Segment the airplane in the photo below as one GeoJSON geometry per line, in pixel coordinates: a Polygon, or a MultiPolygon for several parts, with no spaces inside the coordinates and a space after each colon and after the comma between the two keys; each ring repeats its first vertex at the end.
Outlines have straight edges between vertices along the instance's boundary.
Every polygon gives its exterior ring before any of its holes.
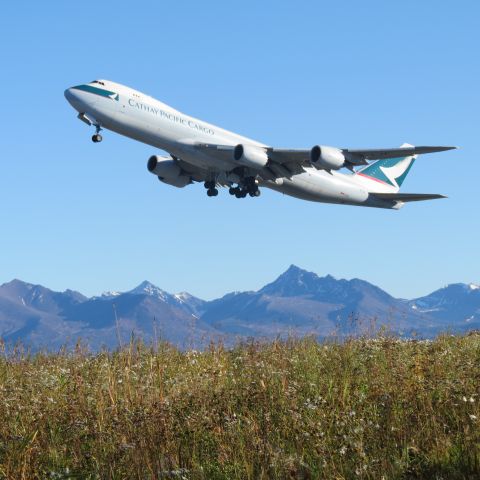
{"type": "Polygon", "coordinates": [[[66,89],[64,95],[73,108],[78,111],[78,118],[96,129],[91,141],[97,143],[102,141],[101,131],[107,129],[167,152],[169,156],[152,155],[147,162],[148,171],[166,184],[181,188],[196,182],[203,182],[209,197],[218,196],[218,187],[228,187],[229,193],[237,198],[260,196],[260,187],[266,187],[290,196],[310,201],[392,209],[399,209],[407,202],[446,198],[438,194],[399,193],[400,188],[418,155],[449,150],[457,147],[441,146],[413,146],[405,143],[400,148],[382,149],[355,149],[316,145],[309,149],[292,149],[271,147],[182,113],[148,95],[123,85],[107,80],[96,80],[66,89]]]}

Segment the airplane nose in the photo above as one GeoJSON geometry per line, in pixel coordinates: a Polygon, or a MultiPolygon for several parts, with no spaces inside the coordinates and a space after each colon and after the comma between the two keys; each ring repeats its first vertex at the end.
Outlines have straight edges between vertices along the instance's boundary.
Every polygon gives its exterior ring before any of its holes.
{"type": "Polygon", "coordinates": [[[64,92],[65,97],[68,99],[71,94],[72,90],[72,88],[67,88],[64,92]]]}
{"type": "Polygon", "coordinates": [[[68,102],[71,103],[77,101],[78,103],[79,98],[78,94],[75,93],[75,89],[71,88],[69,88],[64,91],[64,95],[68,102]]]}
{"type": "Polygon", "coordinates": [[[94,107],[98,100],[98,95],[92,95],[90,90],[90,86],[88,85],[80,85],[68,88],[64,91],[64,95],[66,99],[74,109],[75,109],[80,113],[84,113],[89,111],[93,107],[94,107]]]}
{"type": "Polygon", "coordinates": [[[90,97],[91,95],[86,94],[81,90],[76,87],[70,87],[65,90],[64,95],[68,102],[76,111],[80,113],[84,113],[90,107],[95,103],[90,97]]]}

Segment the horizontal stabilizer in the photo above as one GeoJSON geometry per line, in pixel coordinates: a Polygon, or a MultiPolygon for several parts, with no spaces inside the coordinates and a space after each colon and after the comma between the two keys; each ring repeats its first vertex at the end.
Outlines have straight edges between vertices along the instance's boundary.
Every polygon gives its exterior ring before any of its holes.
{"type": "Polygon", "coordinates": [[[374,193],[370,195],[380,199],[402,202],[407,202],[428,200],[444,198],[448,198],[446,196],[438,194],[426,194],[404,193],[374,193]]]}

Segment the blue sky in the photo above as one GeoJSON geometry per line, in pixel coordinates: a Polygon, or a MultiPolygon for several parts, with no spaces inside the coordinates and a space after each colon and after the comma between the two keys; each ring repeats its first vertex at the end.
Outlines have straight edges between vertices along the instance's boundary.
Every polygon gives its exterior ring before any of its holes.
{"type": "Polygon", "coordinates": [[[16,278],[61,290],[70,287],[90,296],[106,290],[128,290],[146,278],[172,293],[184,289],[207,300],[233,290],[258,289],[293,263],[322,275],[367,279],[399,297],[419,296],[452,282],[480,282],[480,226],[478,210],[480,35],[480,4],[476,2],[401,1],[276,2],[137,2],[9,2],[3,6],[0,24],[1,91],[0,142],[0,283],[16,278]],[[145,168],[153,148],[106,131],[101,145],[90,142],[91,129],[78,120],[63,96],[64,88],[96,78],[107,78],[136,88],[192,115],[274,146],[311,148],[316,143],[346,147],[394,147],[403,143],[459,145],[461,150],[420,157],[403,186],[401,191],[443,193],[450,199],[407,205],[401,212],[303,202],[265,189],[260,199],[237,200],[223,190],[217,198],[208,198],[200,184],[179,190],[159,183],[145,168]]]}

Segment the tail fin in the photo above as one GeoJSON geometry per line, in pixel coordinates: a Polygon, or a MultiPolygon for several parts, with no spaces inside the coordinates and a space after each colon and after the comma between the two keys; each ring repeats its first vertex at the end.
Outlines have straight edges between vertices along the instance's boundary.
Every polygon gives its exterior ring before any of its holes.
{"type": "MultiPolygon", "coordinates": [[[[417,156],[416,154],[411,156],[396,158],[391,158],[379,160],[369,165],[357,172],[360,175],[368,177],[394,187],[396,191],[398,191],[411,168],[417,156]]],[[[400,146],[403,147],[411,147],[414,146],[406,143],[400,146]]]]}

